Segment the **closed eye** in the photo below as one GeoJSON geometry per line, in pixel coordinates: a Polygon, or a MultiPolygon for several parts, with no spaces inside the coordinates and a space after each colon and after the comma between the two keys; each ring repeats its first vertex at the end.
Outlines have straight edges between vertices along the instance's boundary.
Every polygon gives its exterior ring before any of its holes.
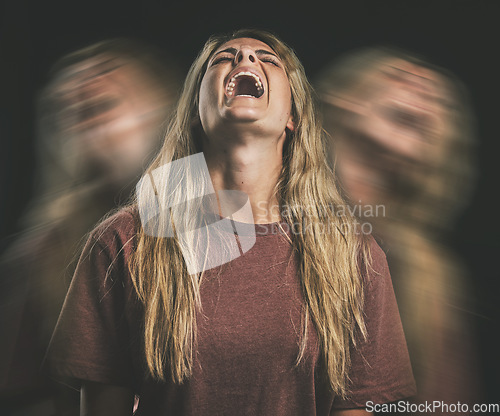
{"type": "Polygon", "coordinates": [[[272,64],[278,67],[280,67],[280,64],[277,59],[271,56],[264,56],[259,59],[263,62],[267,62],[272,64]]]}
{"type": "Polygon", "coordinates": [[[213,60],[212,65],[215,65],[221,62],[226,61],[232,61],[234,60],[234,56],[230,56],[228,55],[226,56],[219,56],[213,60]]]}

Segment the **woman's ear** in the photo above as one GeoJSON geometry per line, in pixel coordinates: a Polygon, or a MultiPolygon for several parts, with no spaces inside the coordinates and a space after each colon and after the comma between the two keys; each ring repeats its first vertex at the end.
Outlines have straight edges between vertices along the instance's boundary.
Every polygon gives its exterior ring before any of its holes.
{"type": "Polygon", "coordinates": [[[287,129],[292,132],[295,130],[295,123],[292,115],[290,115],[286,126],[287,129]]]}

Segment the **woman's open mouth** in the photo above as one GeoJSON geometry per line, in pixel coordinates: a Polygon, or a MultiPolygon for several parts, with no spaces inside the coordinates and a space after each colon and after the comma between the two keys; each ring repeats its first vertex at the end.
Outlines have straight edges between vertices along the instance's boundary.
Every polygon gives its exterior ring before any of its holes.
{"type": "Polygon", "coordinates": [[[226,86],[226,95],[231,98],[236,97],[243,97],[260,98],[264,93],[264,87],[262,82],[259,76],[251,72],[245,71],[234,74],[226,86]]]}

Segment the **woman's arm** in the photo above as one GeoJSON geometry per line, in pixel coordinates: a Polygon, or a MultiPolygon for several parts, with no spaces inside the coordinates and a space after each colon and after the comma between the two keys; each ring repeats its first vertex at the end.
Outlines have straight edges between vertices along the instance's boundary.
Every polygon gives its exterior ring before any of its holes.
{"type": "Polygon", "coordinates": [[[80,416],[132,416],[135,396],[132,390],[128,388],[92,382],[83,382],[81,389],[81,395],[80,416]]]}
{"type": "Polygon", "coordinates": [[[339,410],[334,410],[331,416],[364,416],[371,415],[374,413],[370,412],[369,412],[364,409],[337,409],[339,410]]]}

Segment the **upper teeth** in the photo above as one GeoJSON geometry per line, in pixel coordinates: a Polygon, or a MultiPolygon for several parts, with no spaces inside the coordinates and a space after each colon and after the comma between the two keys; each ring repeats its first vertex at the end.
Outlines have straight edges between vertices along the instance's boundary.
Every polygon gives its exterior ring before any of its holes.
{"type": "Polygon", "coordinates": [[[246,71],[242,71],[234,75],[230,80],[230,81],[227,86],[227,91],[230,96],[231,94],[232,96],[235,85],[235,81],[238,77],[243,76],[250,76],[254,78],[255,80],[255,86],[258,88],[259,92],[264,89],[261,81],[259,77],[255,74],[251,72],[246,71]]]}

